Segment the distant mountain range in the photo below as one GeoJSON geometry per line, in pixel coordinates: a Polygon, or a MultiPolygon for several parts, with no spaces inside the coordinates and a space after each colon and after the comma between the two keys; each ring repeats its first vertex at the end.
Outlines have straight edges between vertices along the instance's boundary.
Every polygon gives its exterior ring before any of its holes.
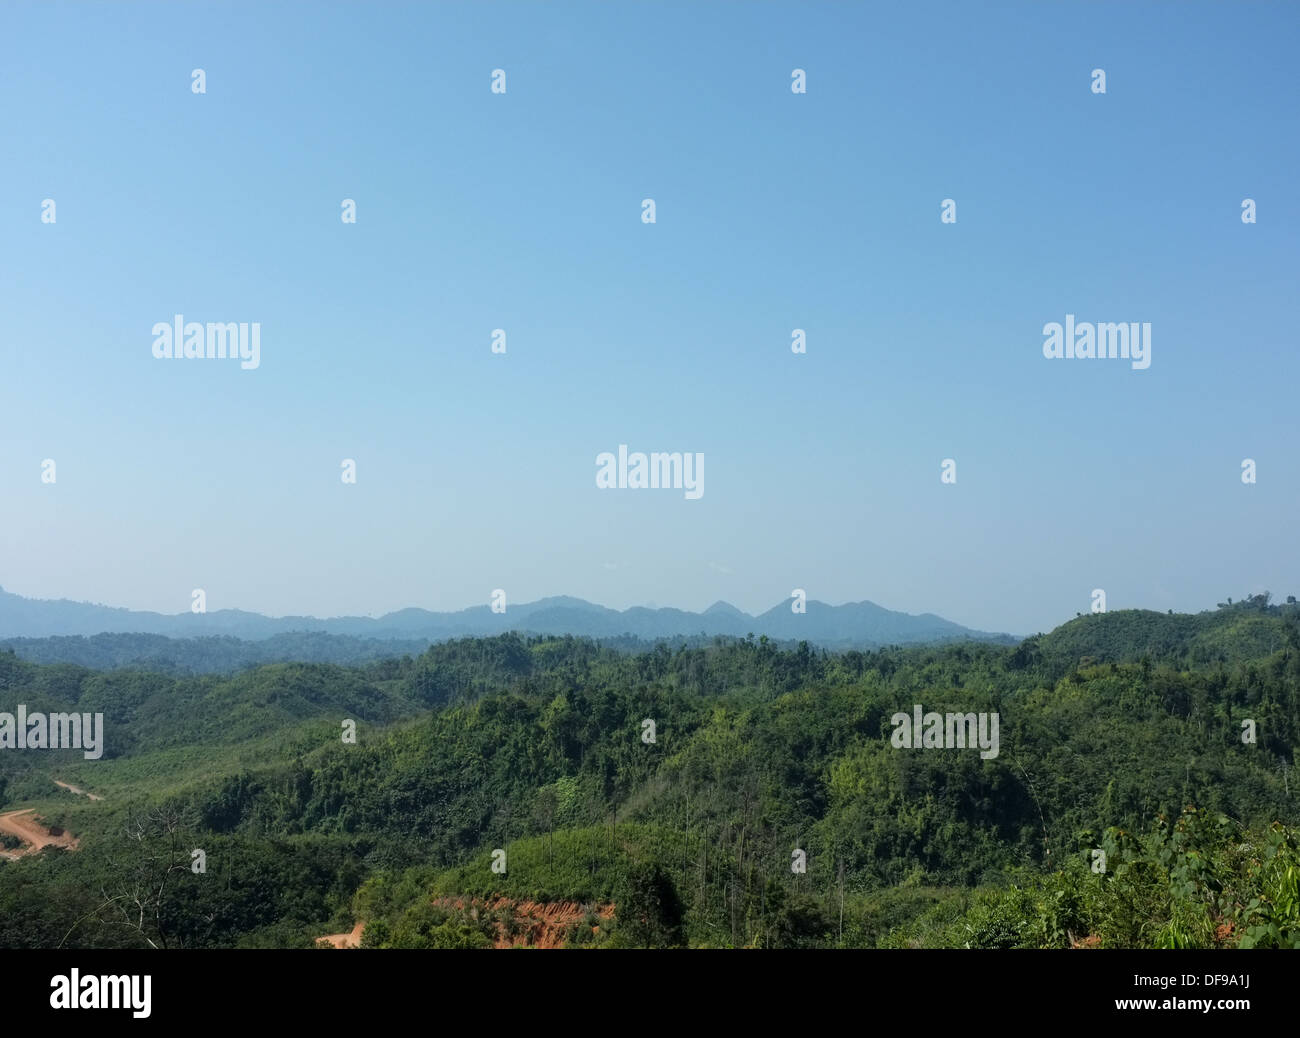
{"type": "Polygon", "coordinates": [[[494,613],[487,604],[445,614],[412,607],[378,617],[343,617],[324,619],[302,616],[275,617],[229,609],[202,613],[160,614],[64,600],[30,599],[0,590],[0,638],[136,633],[162,635],[175,638],[225,636],[257,641],[293,632],[315,632],[369,639],[439,641],[459,637],[493,635],[511,631],[607,638],[630,636],[644,640],[717,635],[743,637],[751,633],[782,641],[803,640],[830,648],[871,648],[885,645],[972,639],[1011,643],[1019,641],[1010,635],[976,631],[930,613],[915,615],[893,611],[867,601],[834,606],[809,599],[804,614],[795,614],[788,600],[755,617],[723,601],[699,613],[679,609],[634,607],[621,612],[569,596],[549,597],[531,603],[508,606],[506,613],[494,613]]]}

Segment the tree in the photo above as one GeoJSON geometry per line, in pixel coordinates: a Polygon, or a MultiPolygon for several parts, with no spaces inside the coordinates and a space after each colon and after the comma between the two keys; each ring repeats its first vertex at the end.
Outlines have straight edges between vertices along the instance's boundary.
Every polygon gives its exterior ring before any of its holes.
{"type": "MultiPolygon", "coordinates": [[[[129,850],[126,860],[109,859],[109,865],[116,874],[112,887],[101,887],[102,900],[91,915],[110,925],[119,925],[138,934],[141,940],[151,948],[183,947],[185,942],[171,933],[169,915],[174,903],[174,887],[189,870],[190,858],[183,838],[188,827],[180,812],[167,806],[132,815],[127,821],[125,835],[129,850]]],[[[88,916],[78,920],[64,938],[65,943],[72,933],[88,916]]],[[[214,918],[204,917],[210,925],[214,918]]]]}
{"type": "Polygon", "coordinates": [[[621,943],[635,947],[652,948],[680,947],[683,942],[683,907],[674,883],[658,864],[637,862],[630,865],[624,874],[616,892],[617,916],[621,943]]]}

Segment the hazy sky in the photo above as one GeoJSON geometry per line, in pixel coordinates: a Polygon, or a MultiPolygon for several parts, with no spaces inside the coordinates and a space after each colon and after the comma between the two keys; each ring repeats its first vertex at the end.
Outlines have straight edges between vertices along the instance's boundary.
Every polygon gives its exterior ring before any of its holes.
{"type": "Polygon", "coordinates": [[[0,11],[0,585],[19,593],[180,613],[201,586],[209,607],[323,615],[484,604],[495,587],[517,602],[568,593],[610,605],[772,607],[797,587],[829,603],[862,600],[1017,634],[1056,626],[1106,589],[1109,605],[1197,610],[1248,592],[1300,593],[1297,355],[1300,131],[1295,73],[1300,11],[1294,4],[756,4],[64,5],[6,2],[0,11]],[[196,322],[260,322],[260,367],[219,359],[155,360],[153,326],[179,315],[196,322]],[[619,449],[703,453],[705,492],[597,489],[595,457],[619,449]],[[1043,357],[1045,323],[1150,322],[1152,363],[1043,357]],[[957,483],[940,483],[942,459],[956,460],[957,483]],[[807,354],[791,353],[792,329],[806,330],[807,354]],[[356,459],[356,485],[341,482],[343,458],[356,459]],[[342,199],[355,199],[357,223],[341,222],[342,199]],[[791,92],[794,68],[806,70],[807,94],[791,92]],[[1257,224],[1241,222],[1244,198],[1256,200],[1257,224]],[[1241,482],[1244,458],[1256,460],[1257,484],[1241,482]],[[507,331],[506,354],[490,352],[495,328],[507,331]],[[1106,70],[1106,94],[1092,92],[1092,69],[1106,70]],[[42,483],[42,460],[55,460],[57,483],[42,483]]]}

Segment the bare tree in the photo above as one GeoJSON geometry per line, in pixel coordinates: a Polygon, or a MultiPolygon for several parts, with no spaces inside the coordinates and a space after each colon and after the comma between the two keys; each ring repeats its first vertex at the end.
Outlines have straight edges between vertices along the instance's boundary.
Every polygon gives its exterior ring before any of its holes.
{"type": "MultiPolygon", "coordinates": [[[[126,858],[108,857],[108,863],[118,878],[109,886],[101,887],[102,900],[94,910],[76,921],[61,942],[61,947],[81,923],[92,918],[133,931],[151,948],[184,947],[183,939],[168,932],[166,911],[178,876],[190,867],[190,857],[183,836],[189,828],[181,812],[165,805],[131,814],[125,824],[126,858]]],[[[214,912],[208,923],[216,920],[214,912]]]]}

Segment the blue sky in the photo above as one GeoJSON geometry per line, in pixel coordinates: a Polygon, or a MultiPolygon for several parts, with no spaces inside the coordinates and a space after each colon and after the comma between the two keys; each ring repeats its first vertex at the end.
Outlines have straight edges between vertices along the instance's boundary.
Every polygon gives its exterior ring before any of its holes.
{"type": "Polygon", "coordinates": [[[828,603],[862,600],[1016,634],[1050,628],[1089,607],[1092,588],[1105,588],[1110,606],[1194,610],[1255,590],[1300,594],[1297,516],[1298,119],[1293,69],[1300,9],[1285,4],[702,4],[6,4],[0,12],[0,488],[0,583],[9,591],[179,613],[202,586],[209,607],[330,615],[481,605],[498,586],[515,602],[568,593],[610,605],[770,608],[797,587],[828,603]],[[154,359],[151,327],[180,313],[188,320],[260,322],[262,365],[154,359]],[[1069,313],[1082,320],[1151,322],[1153,363],[1044,359],[1042,326],[1069,313]],[[595,488],[595,456],[618,448],[705,454],[705,495],[595,488]],[[357,485],[340,482],[341,458],[357,460],[357,485]],[[791,354],[791,329],[807,330],[807,355],[791,354]],[[1258,483],[1241,484],[1241,459],[1256,459],[1258,483]],[[489,352],[492,329],[507,330],[507,354],[489,352]],[[791,93],[791,69],[807,70],[807,94],[791,93]],[[942,459],[957,460],[957,483],[940,484],[942,459]],[[341,223],[341,199],[356,199],[357,224],[341,223]],[[641,223],[641,199],[656,199],[657,223],[641,223]],[[1258,223],[1241,223],[1242,199],[1256,199],[1258,223]],[[1107,94],[1091,92],[1091,69],[1106,69],[1107,94]],[[957,223],[940,223],[942,199],[957,201],[957,223]],[[489,91],[492,69],[506,70],[506,94],[489,91]],[[40,481],[44,458],[57,461],[57,484],[40,481]],[[191,93],[193,68],[205,69],[207,94],[191,93]],[[41,223],[44,198],[56,200],[57,223],[41,223]]]}

